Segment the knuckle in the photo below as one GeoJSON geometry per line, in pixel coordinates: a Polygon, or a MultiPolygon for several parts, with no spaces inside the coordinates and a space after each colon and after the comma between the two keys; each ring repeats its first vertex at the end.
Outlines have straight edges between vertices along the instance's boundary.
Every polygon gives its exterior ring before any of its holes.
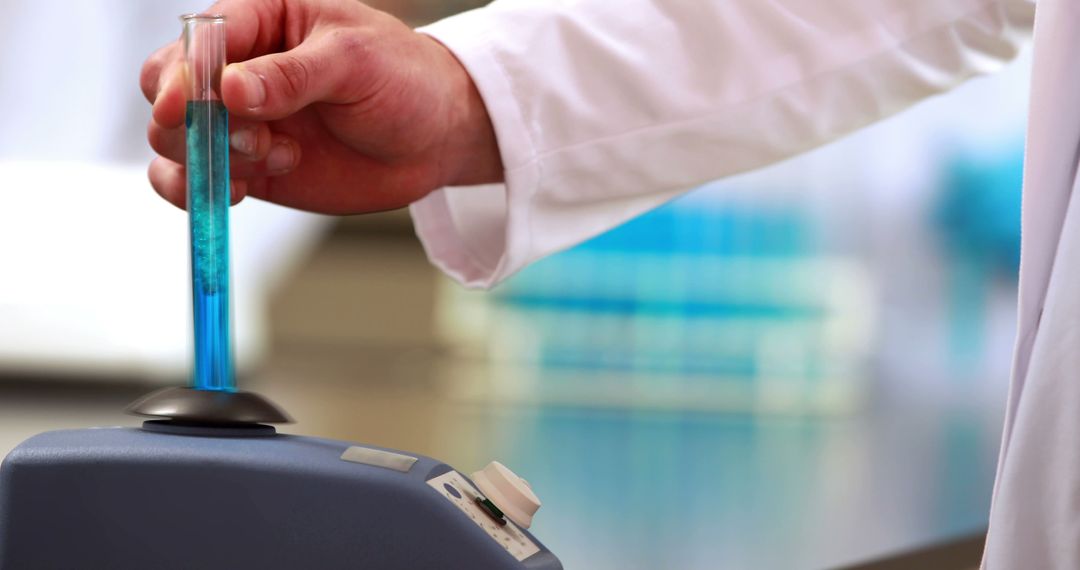
{"type": "Polygon", "coordinates": [[[306,92],[311,79],[311,75],[309,67],[305,60],[298,57],[286,54],[281,57],[272,60],[277,72],[282,79],[281,87],[287,97],[296,97],[301,95],[306,92]]]}
{"type": "Polygon", "coordinates": [[[156,99],[158,82],[161,68],[161,64],[157,61],[152,60],[148,60],[142,67],[140,75],[140,86],[144,95],[151,103],[156,99]]]}
{"type": "Polygon", "coordinates": [[[380,55],[380,39],[364,29],[346,28],[330,31],[326,40],[327,53],[333,53],[333,62],[327,65],[334,65],[338,62],[352,70],[365,70],[365,73],[348,72],[344,73],[333,73],[332,89],[340,95],[347,97],[364,98],[377,90],[375,85],[384,79],[386,74],[377,72],[384,67],[383,62],[385,55],[380,55]]]}
{"type": "Polygon", "coordinates": [[[361,56],[366,52],[368,44],[363,35],[353,30],[340,28],[334,30],[329,33],[329,41],[336,53],[346,56],[351,61],[355,58],[361,56]]]}
{"type": "Polygon", "coordinates": [[[139,79],[141,88],[146,98],[152,102],[156,97],[162,73],[167,67],[167,63],[172,60],[175,53],[175,42],[159,49],[146,59],[140,71],[139,79]]]}
{"type": "Polygon", "coordinates": [[[161,129],[157,127],[152,120],[147,129],[147,139],[150,147],[161,156],[163,148],[161,142],[161,129]]]}
{"type": "Polygon", "coordinates": [[[147,130],[147,137],[150,147],[159,155],[163,157],[175,158],[180,154],[182,159],[182,146],[178,146],[173,132],[162,128],[151,121],[147,130]]]}

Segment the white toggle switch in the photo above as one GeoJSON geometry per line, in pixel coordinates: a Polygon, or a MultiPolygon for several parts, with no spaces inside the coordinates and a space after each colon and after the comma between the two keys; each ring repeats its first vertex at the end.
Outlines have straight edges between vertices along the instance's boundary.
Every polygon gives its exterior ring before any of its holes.
{"type": "Polygon", "coordinates": [[[473,473],[472,479],[483,494],[490,500],[510,519],[522,528],[530,528],[533,516],[541,505],[539,500],[525,480],[519,477],[506,467],[497,461],[493,461],[482,470],[473,473]]]}

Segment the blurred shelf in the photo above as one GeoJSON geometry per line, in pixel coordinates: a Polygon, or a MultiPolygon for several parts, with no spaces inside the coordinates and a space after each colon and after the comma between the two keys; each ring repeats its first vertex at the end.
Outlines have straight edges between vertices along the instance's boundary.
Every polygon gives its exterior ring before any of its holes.
{"type": "Polygon", "coordinates": [[[440,276],[428,262],[421,246],[412,232],[407,213],[398,212],[344,218],[331,232],[328,238],[298,267],[293,277],[274,292],[270,307],[272,334],[275,345],[308,346],[320,351],[343,347],[346,352],[361,347],[382,347],[431,348],[437,344],[434,322],[435,288],[440,276]]]}
{"type": "Polygon", "coordinates": [[[368,4],[373,7],[390,13],[402,19],[411,25],[416,26],[423,25],[444,17],[485,5],[489,1],[479,0],[368,0],[368,4]]]}
{"type": "Polygon", "coordinates": [[[985,531],[979,533],[932,545],[919,549],[901,553],[869,562],[845,567],[841,570],[977,570],[980,565],[985,544],[985,531]]]}
{"type": "Polygon", "coordinates": [[[334,235],[336,239],[361,238],[369,238],[373,236],[391,236],[408,239],[415,241],[415,234],[410,216],[407,207],[397,210],[368,214],[341,217],[335,223],[334,235]]]}

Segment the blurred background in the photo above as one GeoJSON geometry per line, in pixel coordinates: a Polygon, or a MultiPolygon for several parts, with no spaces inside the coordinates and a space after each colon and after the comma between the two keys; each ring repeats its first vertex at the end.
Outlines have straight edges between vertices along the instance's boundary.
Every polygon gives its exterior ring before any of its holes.
{"type": "MultiPolygon", "coordinates": [[[[237,348],[242,385],[281,403],[298,421],[284,430],[398,448],[436,456],[468,473],[497,458],[528,478],[544,502],[533,529],[570,569],[833,568],[941,544],[977,543],[987,519],[1013,340],[1023,133],[1029,61],[1026,53],[1008,67],[846,139],[767,169],[708,185],[637,220],[529,268],[490,293],[463,290],[428,265],[405,211],[335,220],[247,200],[232,210],[237,348]]],[[[0,452],[40,430],[139,423],[119,412],[132,399],[158,386],[186,383],[191,341],[186,216],[155,196],[146,180],[148,107],[138,90],[138,69],[147,54],[180,34],[176,15],[205,8],[189,1],[52,3],[0,0],[0,276],[0,452]]],[[[384,0],[373,3],[417,25],[477,5],[471,0],[384,0]]],[[[978,549],[956,567],[973,567],[978,549]]]]}

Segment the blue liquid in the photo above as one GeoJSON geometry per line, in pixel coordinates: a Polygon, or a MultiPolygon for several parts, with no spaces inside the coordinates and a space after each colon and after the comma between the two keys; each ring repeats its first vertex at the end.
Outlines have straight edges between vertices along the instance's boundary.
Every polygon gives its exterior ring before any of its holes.
{"type": "Polygon", "coordinates": [[[191,101],[187,103],[186,116],[188,206],[190,229],[195,343],[192,383],[196,389],[235,391],[232,361],[232,346],[230,328],[229,232],[228,213],[230,198],[228,159],[228,112],[220,101],[191,101]]]}

